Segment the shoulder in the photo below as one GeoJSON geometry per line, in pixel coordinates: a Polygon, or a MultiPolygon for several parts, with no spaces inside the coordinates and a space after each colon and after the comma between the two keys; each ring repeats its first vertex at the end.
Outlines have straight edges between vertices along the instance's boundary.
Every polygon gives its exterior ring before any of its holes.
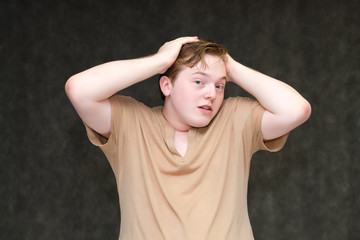
{"type": "Polygon", "coordinates": [[[109,98],[110,103],[112,108],[112,111],[130,112],[145,111],[150,111],[150,108],[141,102],[140,102],[132,97],[128,96],[118,95],[113,95],[113,96],[109,98]]]}
{"type": "Polygon", "coordinates": [[[260,128],[261,120],[262,116],[264,112],[264,108],[260,105],[258,101],[245,97],[232,97],[224,100],[222,107],[217,116],[216,119],[219,122],[225,123],[230,125],[230,124],[234,125],[236,129],[245,129],[243,128],[251,129],[255,129],[260,128]]]}
{"type": "Polygon", "coordinates": [[[259,102],[256,100],[246,97],[230,97],[226,99],[225,99],[223,103],[222,108],[221,110],[225,112],[233,112],[233,113],[237,112],[241,112],[243,116],[243,114],[249,113],[254,111],[255,109],[259,108],[260,110],[263,109],[259,102]]]}
{"type": "Polygon", "coordinates": [[[116,94],[109,98],[111,104],[114,105],[143,105],[143,104],[132,97],[128,96],[120,95],[116,94]]]}
{"type": "Polygon", "coordinates": [[[158,115],[161,115],[161,107],[152,108],[139,101],[132,97],[128,96],[118,95],[114,95],[109,99],[111,104],[112,113],[112,117],[115,124],[120,124],[124,127],[125,126],[136,125],[140,125],[148,123],[152,123],[156,120],[158,115]]]}

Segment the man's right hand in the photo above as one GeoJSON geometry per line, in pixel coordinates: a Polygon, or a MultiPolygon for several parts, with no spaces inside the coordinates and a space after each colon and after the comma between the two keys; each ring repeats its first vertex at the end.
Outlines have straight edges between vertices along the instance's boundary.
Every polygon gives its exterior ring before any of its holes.
{"type": "Polygon", "coordinates": [[[167,42],[161,46],[157,53],[157,55],[161,57],[162,59],[166,59],[164,66],[164,69],[161,70],[160,74],[165,73],[168,68],[171,67],[176,60],[178,56],[182,46],[185,44],[199,41],[198,37],[181,37],[174,40],[167,42]]]}

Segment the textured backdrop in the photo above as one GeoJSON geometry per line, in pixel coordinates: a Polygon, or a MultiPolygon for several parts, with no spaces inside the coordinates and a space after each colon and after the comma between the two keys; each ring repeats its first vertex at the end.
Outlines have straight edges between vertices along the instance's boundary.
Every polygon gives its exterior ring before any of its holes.
{"type": "MultiPolygon", "coordinates": [[[[310,101],[313,112],[309,121],[292,132],[285,148],[279,153],[258,152],[254,155],[249,183],[249,213],[256,239],[312,239],[325,240],[360,239],[360,203],[359,188],[360,160],[358,151],[360,146],[360,59],[359,0],[340,1],[292,0],[273,0],[253,1],[249,0],[189,1],[132,0],[126,1],[37,1],[5,0],[0,2],[0,64],[1,78],[0,153],[0,239],[68,240],[75,239],[117,239],[120,221],[118,199],[114,176],[103,154],[88,142],[83,125],[65,95],[64,84],[71,75],[106,61],[139,57],[155,53],[164,42],[183,35],[195,35],[224,44],[234,58],[246,65],[290,84],[310,101]]],[[[151,106],[161,104],[155,77],[122,91],[151,106]]],[[[247,95],[241,89],[234,85],[228,85],[227,95],[247,95]]]]}

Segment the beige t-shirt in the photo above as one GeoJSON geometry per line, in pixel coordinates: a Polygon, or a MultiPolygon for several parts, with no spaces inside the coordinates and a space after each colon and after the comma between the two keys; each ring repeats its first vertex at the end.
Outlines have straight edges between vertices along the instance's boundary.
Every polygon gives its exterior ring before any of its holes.
{"type": "Polygon", "coordinates": [[[247,203],[247,190],[251,157],[258,149],[266,149],[272,151],[280,150],[286,141],[287,135],[275,140],[263,143],[260,128],[262,115],[264,110],[258,102],[245,98],[229,98],[224,101],[221,108],[216,116],[206,128],[191,128],[188,135],[188,147],[184,158],[179,154],[175,148],[173,141],[174,131],[162,115],[162,107],[150,108],[129,97],[115,95],[110,99],[112,112],[111,134],[108,140],[102,137],[86,126],[89,139],[95,145],[99,146],[105,154],[115,174],[118,189],[121,212],[120,240],[127,240],[240,240],[252,240],[253,236],[248,214],[247,203]]]}

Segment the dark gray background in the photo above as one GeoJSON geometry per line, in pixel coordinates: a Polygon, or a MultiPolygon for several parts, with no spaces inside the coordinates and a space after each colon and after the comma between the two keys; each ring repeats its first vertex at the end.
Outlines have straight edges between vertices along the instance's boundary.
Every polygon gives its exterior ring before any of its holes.
{"type": "MultiPolygon", "coordinates": [[[[253,157],[249,186],[249,213],[256,239],[360,239],[359,218],[360,214],[359,179],[360,170],[359,147],[360,124],[359,95],[360,90],[359,1],[274,0],[162,1],[153,0],[143,1],[31,1],[9,0],[0,2],[1,41],[0,46],[1,90],[0,141],[1,162],[0,173],[0,239],[117,239],[120,221],[118,200],[114,176],[103,154],[88,142],[83,125],[65,96],[64,84],[71,75],[106,61],[139,57],[155,53],[164,42],[183,35],[195,35],[224,44],[235,59],[250,67],[282,80],[297,89],[312,105],[313,114],[307,123],[293,131],[284,149],[278,153],[258,152],[253,157]]],[[[156,77],[124,90],[123,94],[131,95],[151,106],[161,104],[157,89],[156,77]]],[[[228,85],[227,95],[246,95],[241,89],[234,85],[228,85]]]]}

